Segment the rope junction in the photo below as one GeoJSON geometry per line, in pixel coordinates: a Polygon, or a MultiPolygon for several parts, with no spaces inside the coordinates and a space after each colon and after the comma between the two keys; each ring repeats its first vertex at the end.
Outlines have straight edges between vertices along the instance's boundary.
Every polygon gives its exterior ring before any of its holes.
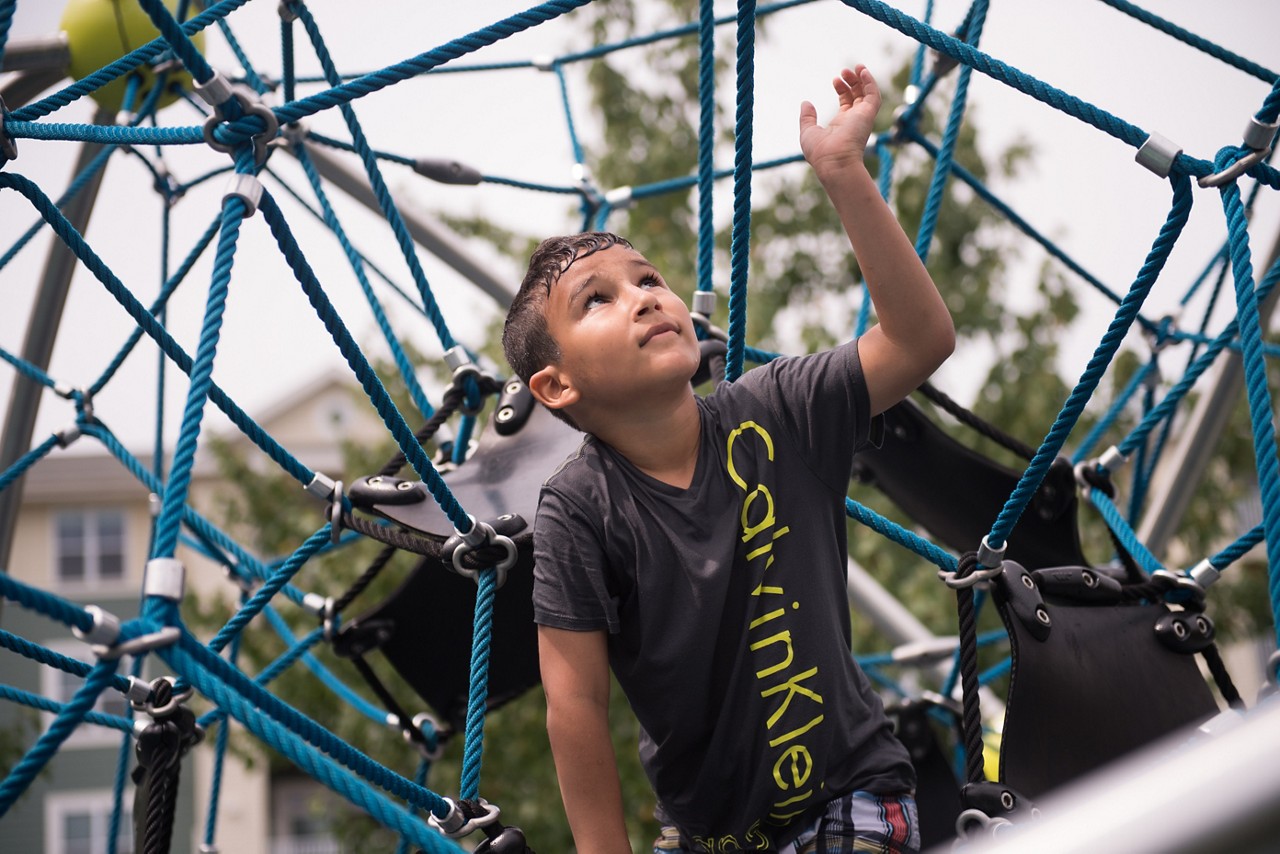
{"type": "MultiPolygon", "coordinates": [[[[480,828],[495,852],[528,850],[517,828],[504,828],[480,793],[493,606],[514,541],[468,513],[442,477],[442,469],[462,463],[483,402],[503,385],[483,372],[450,331],[382,170],[389,163],[447,183],[488,184],[577,198],[583,229],[604,226],[615,211],[659,195],[698,189],[698,311],[709,319],[714,230],[711,201],[715,181],[733,179],[728,326],[723,336],[725,379],[776,355],[750,347],[745,340],[752,174],[799,162],[798,155],[763,162],[752,159],[755,32],[761,19],[814,1],[739,2],[736,15],[719,17],[705,0],[696,23],[549,59],[487,64],[462,61],[500,40],[570,13],[589,0],[551,0],[375,72],[343,75],[329,53],[320,24],[302,1],[281,1],[282,72],[276,80],[244,52],[231,29],[232,14],[248,0],[221,0],[184,20],[158,0],[138,0],[160,37],[35,103],[3,111],[0,126],[0,189],[25,198],[37,217],[0,259],[0,270],[46,227],[138,325],[94,384],[68,389],[41,366],[0,348],[0,356],[19,376],[75,404],[75,425],[39,442],[0,474],[1,492],[56,449],[85,436],[99,443],[159,501],[140,615],[127,622],[0,574],[0,596],[65,625],[92,645],[98,663],[89,666],[0,630],[0,647],[83,679],[73,698],[61,704],[3,685],[0,696],[53,713],[53,722],[0,785],[0,818],[81,722],[114,728],[138,742],[142,850],[167,850],[181,755],[215,725],[216,770],[205,843],[215,845],[219,782],[232,718],[321,782],[425,852],[460,851],[451,839],[480,828]],[[400,452],[379,475],[390,478],[407,464],[455,529],[444,544],[362,516],[341,483],[306,466],[251,418],[212,378],[241,235],[261,222],[400,452]],[[462,775],[455,800],[424,786],[441,737],[429,720],[414,719],[379,688],[380,709],[331,674],[309,651],[338,632],[342,613],[398,549],[439,556],[448,548],[452,565],[475,579],[477,590],[462,775]],[[360,98],[421,76],[525,68],[556,74],[576,170],[572,184],[537,183],[373,148],[352,106],[360,98]],[[689,36],[698,37],[700,115],[697,175],[667,177],[644,186],[606,190],[593,183],[564,68],[638,46],[689,36]],[[140,159],[170,208],[191,188],[215,179],[229,180],[219,210],[148,306],[137,298],[62,212],[113,156],[140,159]],[[189,489],[204,416],[211,403],[302,488],[325,503],[327,521],[285,558],[265,563],[193,508],[189,489]],[[190,379],[169,472],[144,467],[94,414],[92,403],[145,335],[162,352],[161,384],[170,363],[190,379]],[[332,302],[279,205],[283,189],[333,232],[367,301],[416,412],[401,412],[332,302]],[[269,692],[270,683],[298,660],[373,722],[400,730],[424,755],[418,779],[409,780],[369,758],[269,692]],[[331,202],[314,156],[323,149],[355,153],[414,284],[403,289],[356,247],[331,202]],[[156,117],[163,81],[138,102],[137,83],[129,83],[120,124],[106,125],[50,121],[60,109],[139,69],[176,62],[192,76],[195,91],[179,94],[202,118],[193,125],[161,125],[156,117]],[[237,611],[208,643],[195,639],[178,613],[186,572],[177,559],[179,543],[221,565],[242,588],[237,611]],[[378,297],[373,277],[396,290],[430,324],[449,360],[454,380],[433,406],[378,297]],[[387,546],[355,588],[335,598],[299,589],[294,580],[310,559],[365,538],[387,546]],[[104,148],[55,201],[21,173],[22,154],[32,141],[94,142],[104,148]],[[715,31],[735,26],[735,151],[732,169],[715,166],[715,31]],[[195,352],[185,351],[165,325],[167,303],[212,246],[214,263],[195,352]],[[235,664],[242,631],[261,613],[287,645],[285,654],[253,678],[235,664]],[[183,183],[168,170],[168,151],[205,144],[229,156],[229,164],[183,183]],[[210,66],[191,36],[217,28],[242,66],[233,80],[210,66]],[[145,683],[117,672],[122,656],[159,658],[180,678],[145,683]],[[297,639],[273,603],[279,594],[322,619],[322,626],[297,639]],[[107,690],[124,693],[149,724],[92,711],[107,690]],[[424,447],[446,421],[460,418],[450,458],[432,460],[424,447]],[[278,147],[297,157],[308,187],[296,189],[269,162],[278,147]],[[331,109],[342,116],[348,140],[310,131],[303,121],[331,109]],[[298,76],[293,69],[305,44],[323,71],[319,77],[298,76]],[[215,706],[198,720],[181,703],[193,690],[215,706]],[[283,102],[269,107],[264,96],[274,90],[283,102]]],[[[1263,342],[1259,308],[1280,278],[1280,264],[1254,271],[1248,214],[1263,188],[1280,189],[1280,174],[1268,163],[1280,113],[1280,75],[1122,0],[1104,3],[1271,86],[1239,142],[1203,158],[990,56],[979,48],[989,4],[975,0],[960,26],[949,34],[931,24],[932,2],[920,20],[877,0],[842,0],[844,11],[880,22],[919,43],[909,99],[890,133],[876,140],[883,194],[889,196],[895,151],[913,145],[935,163],[915,250],[927,260],[947,184],[961,181],[1070,271],[1116,304],[1115,316],[1039,447],[989,434],[1028,460],[1016,487],[974,551],[959,557],[849,498],[848,515],[936,566],[960,600],[960,639],[951,683],[963,683],[964,773],[975,805],[1009,794],[984,787],[978,687],[1007,673],[1007,664],[977,673],[976,647],[1004,637],[975,632],[985,582],[1000,571],[1006,542],[1068,440],[1128,333],[1137,325],[1152,341],[1151,357],[1073,453],[1083,491],[1113,532],[1118,553],[1146,581],[1134,597],[1203,602],[1203,588],[1257,545],[1266,544],[1272,613],[1280,613],[1280,476],[1265,359],[1276,350],[1263,342]],[[953,160],[975,70],[1115,138],[1171,185],[1168,213],[1131,285],[1120,293],[1091,274],[953,160]],[[1243,360],[1263,519],[1232,544],[1183,572],[1166,569],[1134,531],[1178,406],[1222,352],[1238,353],[1243,360]],[[1142,311],[1202,189],[1217,191],[1228,227],[1225,242],[1181,300],[1185,307],[1210,280],[1212,294],[1196,333],[1142,311]],[[959,67],[942,139],[930,140],[917,121],[942,76],[959,67]],[[1154,391],[1159,351],[1181,342],[1192,350],[1184,376],[1157,400],[1154,391]],[[1142,391],[1140,423],[1101,457],[1090,456],[1142,391]],[[1108,478],[1129,461],[1136,463],[1127,513],[1115,504],[1108,478]],[[1229,275],[1236,299],[1235,317],[1215,334],[1209,319],[1229,275]],[[925,48],[938,56],[926,69],[925,48]]],[[[861,660],[875,680],[900,659],[871,656],[861,660]]],[[[0,58],[17,2],[1,0],[0,58]]],[[[1210,665],[1220,685],[1228,681],[1219,659],[1210,665]]],[[[865,300],[857,329],[865,329],[869,314],[865,300]]]]}

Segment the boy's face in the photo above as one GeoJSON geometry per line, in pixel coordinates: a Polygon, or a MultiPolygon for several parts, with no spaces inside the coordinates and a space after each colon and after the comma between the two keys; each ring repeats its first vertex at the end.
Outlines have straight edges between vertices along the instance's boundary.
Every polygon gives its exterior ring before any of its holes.
{"type": "MultiPolygon", "coordinates": [[[[561,350],[561,361],[536,373],[529,383],[535,395],[552,409],[585,402],[591,411],[614,412],[643,403],[651,392],[666,392],[688,385],[700,362],[700,352],[690,313],[682,300],[669,289],[657,271],[642,255],[626,247],[616,245],[575,260],[551,287],[545,310],[547,328],[561,350]]],[[[587,414],[582,406],[576,412],[587,414]]]]}

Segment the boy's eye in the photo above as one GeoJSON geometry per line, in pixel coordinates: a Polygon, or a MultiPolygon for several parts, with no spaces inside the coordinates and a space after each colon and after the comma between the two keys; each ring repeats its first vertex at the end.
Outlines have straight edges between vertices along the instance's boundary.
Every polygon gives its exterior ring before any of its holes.
{"type": "Polygon", "coordinates": [[[606,301],[603,295],[597,292],[598,293],[593,293],[587,296],[584,302],[584,307],[589,309],[598,304],[602,304],[606,301]]]}
{"type": "Polygon", "coordinates": [[[662,287],[662,283],[655,275],[646,275],[639,283],[639,287],[662,287]]]}

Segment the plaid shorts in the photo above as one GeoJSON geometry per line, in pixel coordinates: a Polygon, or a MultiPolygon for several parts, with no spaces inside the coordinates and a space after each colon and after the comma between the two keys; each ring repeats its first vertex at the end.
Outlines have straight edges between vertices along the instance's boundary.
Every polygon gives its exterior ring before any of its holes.
{"type": "MultiPolygon", "coordinates": [[[[879,796],[863,791],[857,791],[828,802],[823,816],[799,833],[796,839],[777,850],[776,854],[908,854],[920,851],[921,843],[916,802],[911,795],[893,796],[879,796]]],[[[663,827],[661,835],[654,843],[654,853],[692,851],[683,847],[678,830],[673,827],[663,827]]]]}

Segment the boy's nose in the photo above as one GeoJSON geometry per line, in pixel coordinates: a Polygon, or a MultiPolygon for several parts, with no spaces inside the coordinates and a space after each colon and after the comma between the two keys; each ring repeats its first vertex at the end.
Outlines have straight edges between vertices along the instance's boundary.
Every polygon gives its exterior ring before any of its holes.
{"type": "Polygon", "coordinates": [[[652,310],[656,309],[661,310],[661,304],[658,297],[658,293],[654,289],[636,288],[634,294],[634,312],[637,317],[642,316],[652,310]]]}

